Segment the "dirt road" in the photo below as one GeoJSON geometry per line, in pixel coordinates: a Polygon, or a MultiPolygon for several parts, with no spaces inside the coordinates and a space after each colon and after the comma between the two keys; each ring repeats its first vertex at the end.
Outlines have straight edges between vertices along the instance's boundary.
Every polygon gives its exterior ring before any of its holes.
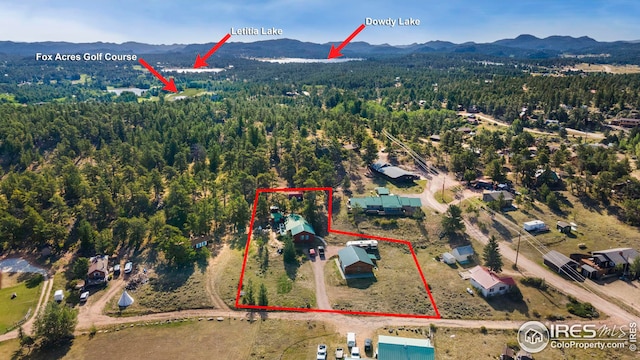
{"type": "MultiPolygon", "coordinates": [[[[604,135],[601,133],[593,133],[581,131],[569,128],[565,128],[568,134],[576,136],[590,138],[595,140],[599,140],[604,139],[604,135]]],[[[497,125],[507,127],[511,125],[496,119],[491,116],[481,113],[475,115],[479,120],[486,121],[497,125]]],[[[524,128],[525,131],[535,134],[546,135],[553,135],[553,133],[537,130],[530,128],[524,128]]],[[[464,116],[470,114],[461,114],[464,116]]]]}
{"type": "Polygon", "coordinates": [[[223,310],[228,310],[229,308],[225,302],[223,301],[218,292],[216,287],[217,271],[226,268],[226,265],[230,258],[230,248],[228,244],[224,244],[217,255],[213,258],[209,258],[207,269],[207,279],[206,290],[210,297],[215,308],[223,310]]]}
{"type": "Polygon", "coordinates": [[[89,299],[89,301],[83,305],[80,306],[78,316],[78,326],[81,327],[87,328],[91,327],[96,318],[100,316],[104,316],[103,313],[104,309],[109,301],[115,296],[119,296],[123,290],[126,284],[123,274],[116,279],[114,279],[109,282],[107,292],[94,302],[89,299]]]}
{"type": "MultiPolygon", "coordinates": [[[[606,321],[612,325],[616,325],[627,324],[631,321],[640,322],[640,317],[634,315],[576,283],[568,281],[560,277],[555,275],[537,263],[520,254],[518,258],[518,266],[521,273],[528,276],[544,278],[548,284],[560,290],[566,294],[573,296],[581,301],[589,302],[593,305],[602,313],[607,314],[610,318],[606,321]]],[[[446,188],[455,186],[460,184],[456,180],[446,174],[441,174],[436,177],[434,177],[423,193],[416,195],[405,195],[419,197],[424,204],[442,213],[446,211],[448,205],[442,204],[437,201],[433,195],[435,191],[441,190],[443,181],[446,188]]],[[[483,244],[488,242],[489,238],[474,225],[465,221],[466,228],[466,232],[470,237],[474,238],[483,244]]],[[[515,263],[516,255],[516,251],[511,248],[508,243],[500,242],[500,250],[503,257],[515,263]]],[[[457,202],[473,194],[468,192],[463,192],[463,197],[454,201],[457,202]]]]}

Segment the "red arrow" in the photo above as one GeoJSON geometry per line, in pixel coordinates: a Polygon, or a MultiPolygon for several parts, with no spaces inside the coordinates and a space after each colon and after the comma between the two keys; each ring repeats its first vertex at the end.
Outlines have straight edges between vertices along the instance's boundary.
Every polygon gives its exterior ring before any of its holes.
{"type": "Polygon", "coordinates": [[[194,66],[195,69],[202,67],[207,66],[206,60],[222,46],[231,36],[231,35],[227,33],[217,44],[213,47],[202,57],[198,54],[195,61],[194,66]]]}
{"type": "Polygon", "coordinates": [[[152,67],[145,61],[141,58],[139,60],[140,64],[146,68],[165,85],[162,89],[167,91],[176,93],[178,92],[173,78],[172,77],[169,81],[160,74],[152,67]]]}
{"type": "Polygon", "coordinates": [[[351,35],[336,48],[332,45],[328,56],[328,59],[336,58],[344,55],[339,52],[347,45],[347,44],[365,28],[365,24],[361,24],[351,35]]]}

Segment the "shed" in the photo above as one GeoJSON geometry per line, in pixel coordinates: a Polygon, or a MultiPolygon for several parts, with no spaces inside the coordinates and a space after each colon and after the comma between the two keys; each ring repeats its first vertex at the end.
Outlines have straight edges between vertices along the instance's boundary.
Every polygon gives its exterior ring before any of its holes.
{"type": "Polygon", "coordinates": [[[584,263],[581,267],[581,274],[586,278],[593,279],[597,279],[599,276],[598,270],[589,265],[585,264],[584,263]]]}
{"type": "Polygon", "coordinates": [[[442,254],[442,256],[443,262],[447,264],[455,264],[456,260],[456,258],[450,253],[446,252],[442,254]]]}
{"type": "Polygon", "coordinates": [[[565,255],[555,250],[552,250],[547,253],[543,255],[543,263],[551,269],[559,273],[574,273],[570,270],[576,270],[579,264],[565,255]]]}
{"type": "Polygon", "coordinates": [[[345,275],[356,274],[372,274],[374,266],[374,264],[365,250],[359,247],[353,246],[347,246],[339,251],[338,254],[339,263],[342,270],[345,275]]]}
{"type": "Polygon", "coordinates": [[[470,257],[474,255],[474,251],[471,245],[466,245],[468,246],[461,246],[454,249],[453,248],[452,254],[455,258],[460,264],[466,264],[470,262],[470,257]]]}
{"type": "Polygon", "coordinates": [[[390,191],[388,188],[384,187],[377,187],[376,186],[375,191],[378,196],[383,196],[390,195],[390,191]]]}
{"type": "Polygon", "coordinates": [[[571,233],[572,228],[571,224],[568,223],[563,221],[558,221],[556,225],[558,231],[567,234],[571,233]]]}

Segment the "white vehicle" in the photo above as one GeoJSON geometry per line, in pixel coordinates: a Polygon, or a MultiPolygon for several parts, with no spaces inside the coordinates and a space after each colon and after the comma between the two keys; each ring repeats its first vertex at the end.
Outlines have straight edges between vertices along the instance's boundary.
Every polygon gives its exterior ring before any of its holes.
{"type": "Polygon", "coordinates": [[[90,294],[90,292],[88,291],[83,292],[80,296],[80,302],[86,302],[90,294]]]}
{"type": "Polygon", "coordinates": [[[347,333],[347,345],[349,348],[357,346],[356,345],[356,334],[351,332],[349,333],[347,333]]]}
{"type": "Polygon", "coordinates": [[[317,360],[326,360],[327,358],[327,346],[324,344],[320,344],[317,348],[317,360]]]}
{"type": "Polygon", "coordinates": [[[358,347],[353,347],[351,350],[351,358],[354,359],[360,359],[360,351],[358,347]]]}
{"type": "Polygon", "coordinates": [[[337,348],[335,352],[335,358],[341,360],[344,358],[344,349],[342,348],[337,348]]]}
{"type": "Polygon", "coordinates": [[[124,269],[124,273],[127,274],[131,273],[133,268],[133,263],[130,261],[126,263],[124,269]]]}
{"type": "Polygon", "coordinates": [[[54,293],[54,300],[57,302],[62,302],[64,298],[64,294],[63,290],[56,290],[54,293]]]}

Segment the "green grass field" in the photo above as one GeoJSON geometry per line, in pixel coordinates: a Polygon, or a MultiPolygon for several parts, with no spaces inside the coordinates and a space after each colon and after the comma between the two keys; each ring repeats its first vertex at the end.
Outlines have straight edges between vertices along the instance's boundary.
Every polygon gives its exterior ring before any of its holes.
{"type": "Polygon", "coordinates": [[[327,259],[325,266],[325,280],[328,296],[333,308],[338,310],[357,311],[368,311],[382,313],[420,314],[435,315],[435,311],[428,297],[426,289],[420,278],[417,268],[407,245],[387,242],[379,242],[379,249],[380,258],[377,262],[378,269],[374,271],[374,278],[344,280],[341,276],[335,258],[327,259]]]}
{"type": "MultiPolygon", "coordinates": [[[[270,306],[290,307],[303,308],[308,306],[311,307],[316,307],[314,278],[313,271],[311,264],[306,258],[306,256],[298,256],[299,266],[285,264],[282,255],[277,254],[276,248],[268,245],[265,248],[269,255],[269,265],[265,272],[262,271],[256,255],[258,242],[254,239],[251,243],[251,248],[247,262],[244,279],[245,291],[250,279],[253,284],[256,301],[260,285],[264,284],[267,288],[269,303],[270,306]]],[[[238,271],[242,268],[239,266],[236,271],[238,271]]]]}
{"type": "MultiPolygon", "coordinates": [[[[12,276],[19,277],[17,285],[0,289],[0,333],[3,333],[21,319],[31,310],[31,316],[35,310],[42,288],[42,281],[37,284],[27,281],[31,276],[20,274],[16,274],[12,276]],[[10,298],[13,293],[16,293],[17,297],[13,299],[10,298]]],[[[2,274],[6,278],[12,275],[9,274],[2,274]]]]}

